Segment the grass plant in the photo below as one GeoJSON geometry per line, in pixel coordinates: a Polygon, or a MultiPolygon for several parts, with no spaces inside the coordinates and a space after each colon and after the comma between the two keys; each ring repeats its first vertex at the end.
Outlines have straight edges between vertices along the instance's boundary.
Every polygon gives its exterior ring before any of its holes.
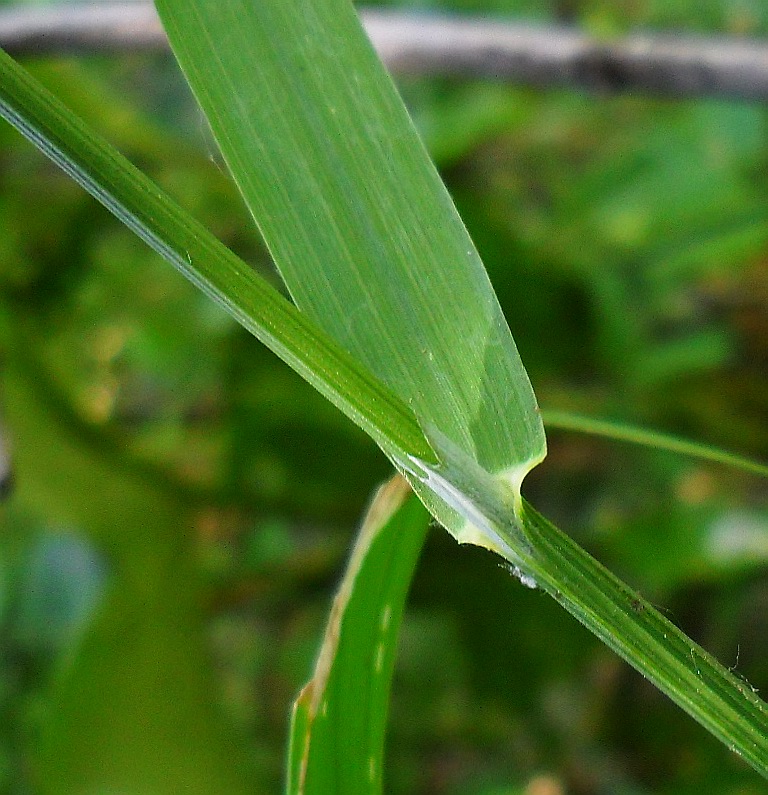
{"type": "MultiPolygon", "coordinates": [[[[768,776],[768,717],[765,704],[749,684],[719,662],[522,498],[522,480],[545,456],[544,423],[517,348],[479,256],[390,79],[374,54],[351,4],[343,0],[255,3],[244,0],[158,0],[157,6],[176,55],[291,297],[286,299],[8,57],[0,57],[0,113],[138,235],[373,438],[400,476],[374,500],[355,546],[330,619],[315,675],[295,707],[288,777],[289,793],[382,791],[383,736],[399,619],[428,524],[428,513],[409,495],[406,480],[429,512],[458,542],[484,547],[501,556],[523,585],[544,591],[763,776],[768,776]]],[[[766,467],[713,450],[594,421],[544,413],[554,426],[621,438],[766,473],[766,467]]],[[[87,767],[77,756],[62,773],[53,762],[47,773],[63,782],[49,791],[97,791],[99,765],[87,767]]],[[[150,775],[132,779],[131,759],[123,759],[120,787],[159,786],[150,775]]],[[[246,790],[238,783],[195,782],[200,793],[246,790]]],[[[191,786],[185,772],[174,786],[191,786]]]]}

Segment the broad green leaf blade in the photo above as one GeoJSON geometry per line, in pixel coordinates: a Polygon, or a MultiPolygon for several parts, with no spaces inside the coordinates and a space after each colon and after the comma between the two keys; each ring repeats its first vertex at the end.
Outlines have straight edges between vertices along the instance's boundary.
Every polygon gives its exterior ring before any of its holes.
{"type": "Polygon", "coordinates": [[[699,443],[640,427],[612,421],[603,420],[567,412],[547,410],[542,414],[546,427],[604,437],[616,441],[626,442],[658,450],[666,451],[735,468],[764,477],[768,477],[768,465],[712,446],[699,443]]]}
{"type": "Polygon", "coordinates": [[[518,493],[523,476],[545,455],[544,432],[531,386],[482,263],[390,79],[373,50],[349,0],[282,0],[273,3],[248,0],[158,0],[156,4],[176,55],[206,115],[227,162],[297,305],[386,383],[414,411],[434,446],[443,437],[518,493]]]}
{"type": "Polygon", "coordinates": [[[313,676],[294,705],[288,768],[288,795],[310,795],[378,793],[382,791],[382,760],[387,709],[400,623],[409,585],[428,527],[429,515],[404,481],[398,475],[376,494],[355,544],[345,574],[335,598],[313,676]]]}
{"type": "Polygon", "coordinates": [[[83,123],[5,53],[0,50],[0,116],[5,118],[133,231],[330,400],[377,441],[380,446],[389,450],[420,451],[429,459],[433,455],[411,409],[366,370],[305,315],[301,313],[243,261],[238,258],[106,142],[83,123]]]}

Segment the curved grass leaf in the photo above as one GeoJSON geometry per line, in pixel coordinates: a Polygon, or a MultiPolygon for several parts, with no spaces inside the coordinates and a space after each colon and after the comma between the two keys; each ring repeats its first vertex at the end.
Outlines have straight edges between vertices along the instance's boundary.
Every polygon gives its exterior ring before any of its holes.
{"type": "Polygon", "coordinates": [[[603,420],[566,412],[546,410],[541,413],[546,427],[604,437],[616,441],[626,442],[658,450],[666,451],[735,468],[764,477],[768,477],[768,465],[715,447],[694,442],[670,435],[623,423],[603,420]]]}
{"type": "Polygon", "coordinates": [[[415,412],[434,448],[443,437],[518,493],[523,476],[545,456],[545,437],[532,388],[481,260],[390,79],[376,55],[350,2],[339,0],[256,2],[249,0],[158,0],[157,6],[172,47],[210,123],[216,139],[296,304],[392,389],[415,412]]]}
{"type": "Polygon", "coordinates": [[[400,623],[409,585],[428,527],[429,515],[405,482],[399,475],[379,490],[364,521],[334,602],[313,676],[294,704],[288,765],[288,795],[381,793],[382,789],[382,763],[386,717],[400,623]]]}

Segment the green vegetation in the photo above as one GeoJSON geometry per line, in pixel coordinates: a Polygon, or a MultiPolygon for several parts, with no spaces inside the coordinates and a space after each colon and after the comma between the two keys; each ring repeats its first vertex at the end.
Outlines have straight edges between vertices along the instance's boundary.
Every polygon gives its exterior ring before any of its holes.
{"type": "MultiPolygon", "coordinates": [[[[455,538],[493,549],[508,561],[430,532],[414,579],[396,664],[397,625],[426,527],[426,513],[398,486],[374,502],[349,563],[313,679],[296,704],[289,773],[290,791],[359,792],[365,776],[377,792],[392,664],[396,665],[383,784],[391,792],[618,792],[760,792],[762,779],[561,612],[555,600],[760,772],[768,770],[768,732],[758,691],[768,675],[760,620],[768,531],[759,464],[627,428],[627,424],[661,428],[757,458],[766,456],[764,323],[768,285],[761,268],[768,218],[760,171],[768,150],[761,107],[721,102],[672,103],[411,79],[401,89],[491,276],[499,304],[461,223],[345,2],[319,0],[309,15],[283,3],[158,2],[175,50],[298,311],[279,294],[271,265],[178,78],[163,58],[32,64],[32,73],[179,199],[178,207],[8,59],[0,60],[2,113],[220,306],[213,304],[139,244],[69,181],[4,128],[2,318],[6,420],[14,445],[15,487],[3,510],[3,767],[6,786],[44,792],[246,792],[280,788],[289,705],[310,674],[329,599],[367,493],[392,470],[367,431],[455,538]],[[519,499],[519,481],[544,452],[539,414],[502,310],[551,425],[587,434],[551,433],[549,457],[525,480],[525,496],[569,533],[565,535],[519,499]],[[239,328],[232,315],[353,420],[353,424],[239,328]],[[643,448],[607,443],[605,435],[646,444],[643,448]],[[198,216],[238,257],[190,217],[198,216]],[[127,85],[135,100],[115,99],[127,85]]],[[[597,2],[583,9],[587,24],[617,25],[597,2]]]]}

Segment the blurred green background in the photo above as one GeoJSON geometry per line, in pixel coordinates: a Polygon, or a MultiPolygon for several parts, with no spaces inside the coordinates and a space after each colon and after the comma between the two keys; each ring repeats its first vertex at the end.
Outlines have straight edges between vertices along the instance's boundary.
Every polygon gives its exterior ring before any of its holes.
{"type": "MultiPolygon", "coordinates": [[[[3,428],[14,457],[14,481],[0,508],[0,793],[226,793],[280,791],[290,702],[309,675],[332,593],[366,500],[390,467],[368,439],[3,124],[0,128],[0,352],[3,428]]],[[[768,112],[761,104],[522,89],[496,83],[400,77],[397,81],[486,263],[542,406],[637,423],[768,460],[768,112]]],[[[435,527],[423,554],[405,620],[391,711],[386,786],[388,793],[498,795],[691,793],[741,795],[766,791],[760,779],[540,593],[523,588],[489,553],[461,548],[435,527]]],[[[551,431],[549,457],[525,483],[530,500],[757,689],[768,689],[768,491],[760,479],[719,467],[578,435],[551,431]]],[[[28,68],[241,255],[269,274],[270,266],[170,54],[28,59],[28,68]]],[[[605,0],[423,2],[418,9],[459,9],[545,22],[566,20],[603,34],[644,27],[768,37],[768,6],[755,0],[605,0]]]]}

